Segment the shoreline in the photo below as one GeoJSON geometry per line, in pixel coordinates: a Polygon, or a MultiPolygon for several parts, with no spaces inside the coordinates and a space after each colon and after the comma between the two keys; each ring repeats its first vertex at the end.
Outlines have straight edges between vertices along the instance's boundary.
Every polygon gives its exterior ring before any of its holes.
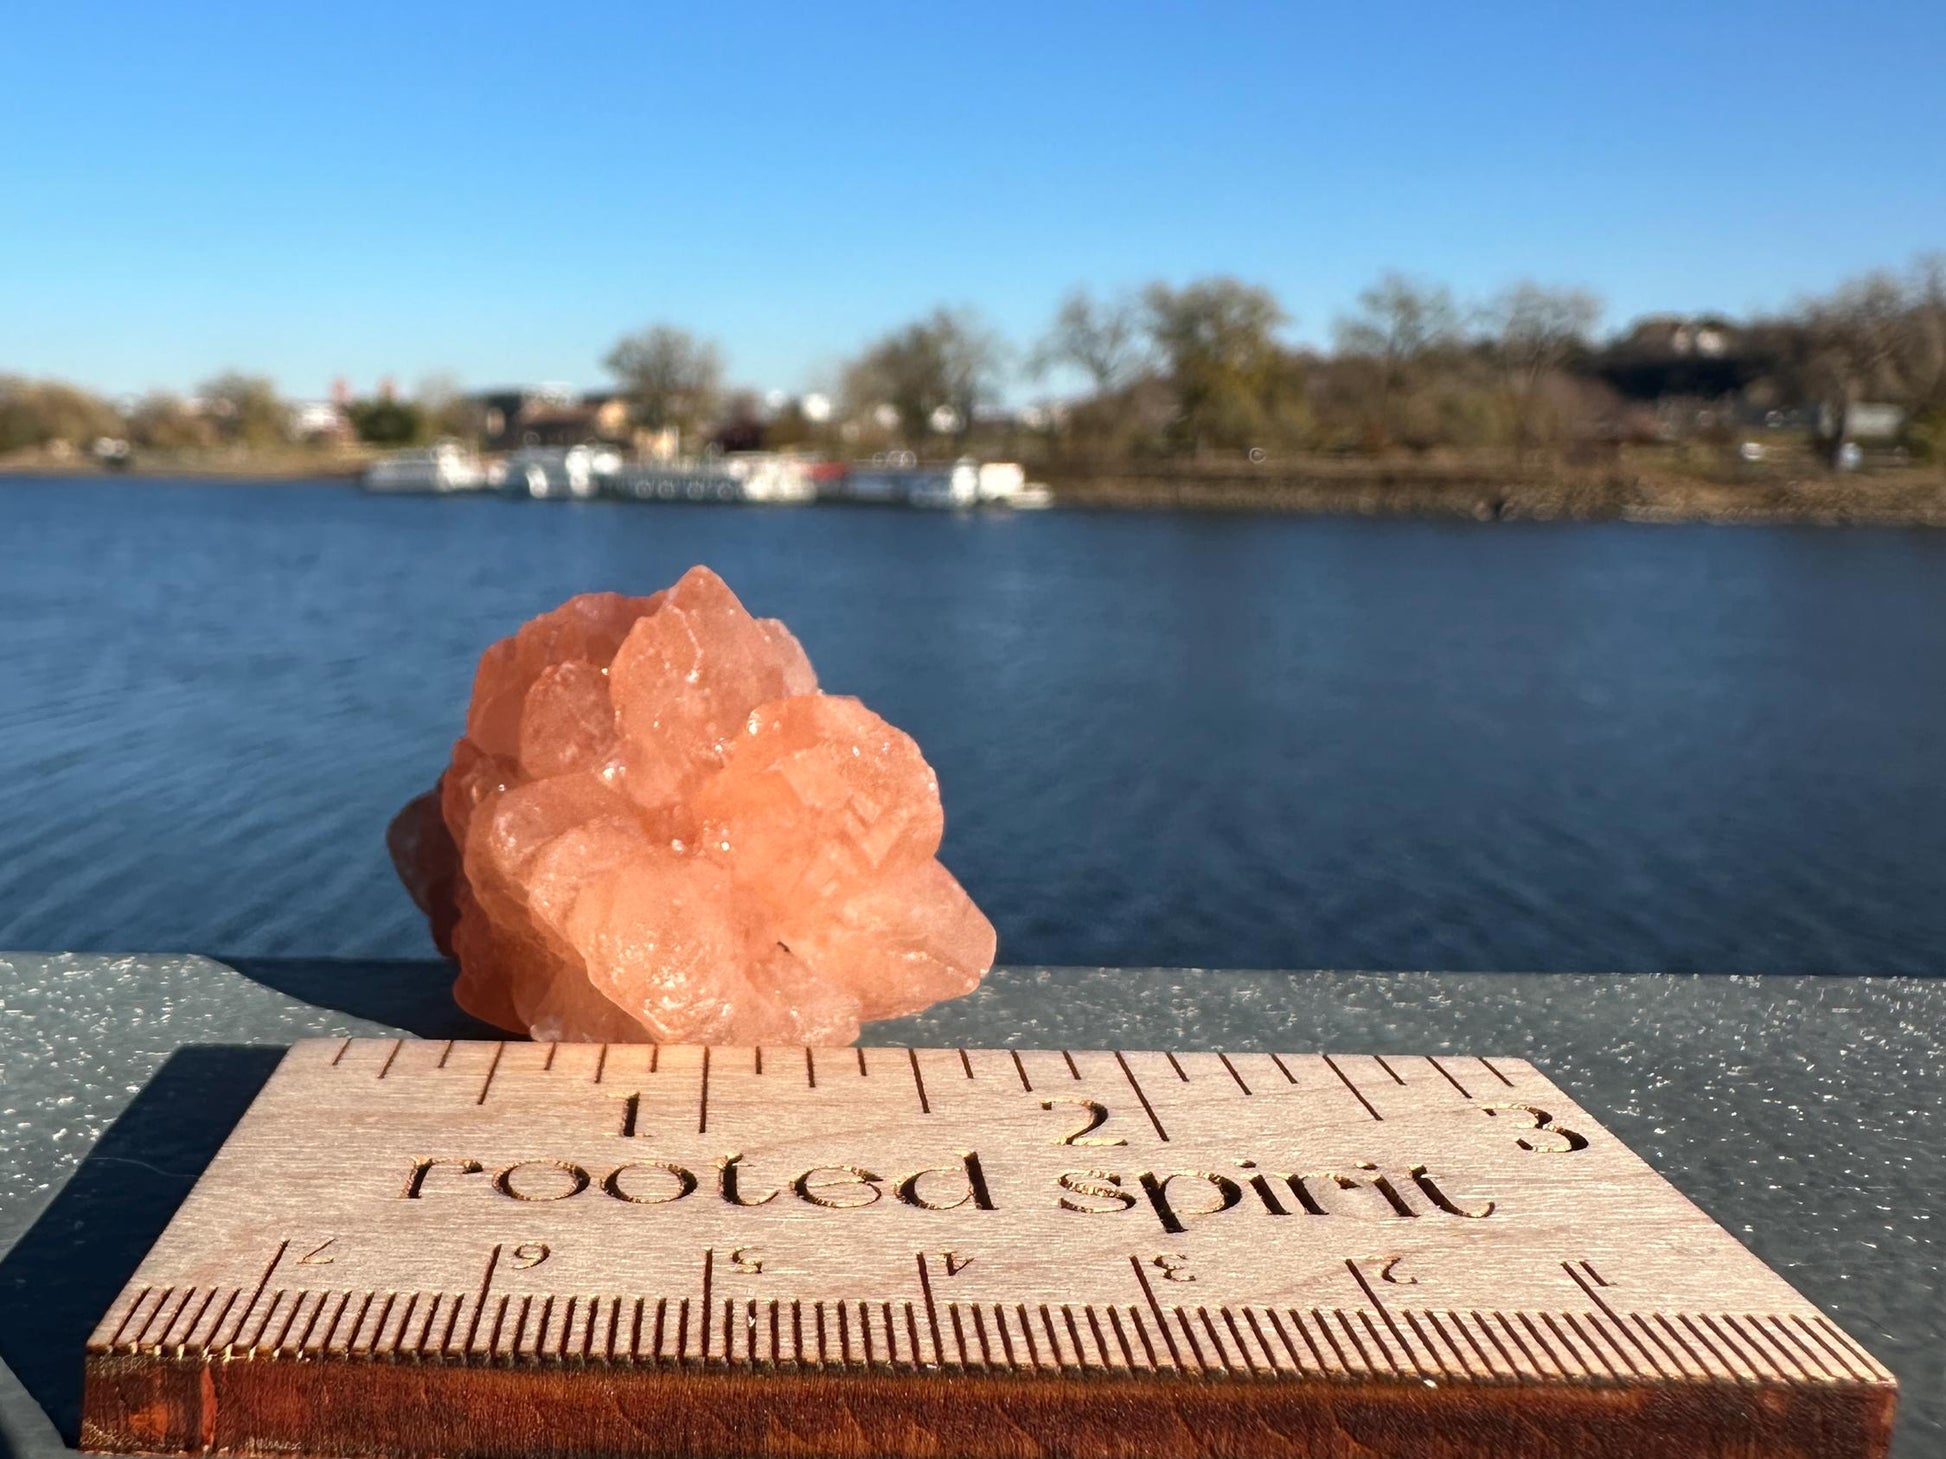
{"type": "Polygon", "coordinates": [[[1772,476],[1730,483],[1655,471],[1510,471],[1415,467],[1373,462],[1308,469],[1257,468],[1246,471],[1049,474],[1057,505],[1075,507],[1264,512],[1491,521],[1610,521],[1946,527],[1946,474],[1909,468],[1850,476],[1772,476]]]}
{"type": "MultiPolygon", "coordinates": [[[[1046,480],[1058,509],[1237,512],[1476,521],[1609,521],[1783,525],[1946,527],[1946,472],[1904,466],[1849,475],[1768,473],[1729,481],[1657,470],[1493,467],[1485,464],[1433,465],[1412,462],[1320,460],[1314,463],[1085,469],[1050,464],[1030,472],[1046,480]]],[[[279,456],[208,462],[150,462],[110,471],[89,462],[0,462],[0,482],[25,479],[191,481],[247,487],[292,485],[308,481],[357,482],[367,462],[363,459],[279,456]]]]}

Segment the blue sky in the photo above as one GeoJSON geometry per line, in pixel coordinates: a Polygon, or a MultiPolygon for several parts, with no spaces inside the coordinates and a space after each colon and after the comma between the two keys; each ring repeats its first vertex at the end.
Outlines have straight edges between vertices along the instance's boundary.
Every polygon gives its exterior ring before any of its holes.
{"type": "Polygon", "coordinates": [[[599,384],[601,355],[624,329],[666,319],[718,337],[736,377],[764,388],[813,386],[861,342],[939,302],[977,307],[1008,336],[1030,342],[1067,288],[1229,272],[1274,287],[1295,317],[1293,338],[1321,339],[1361,286],[1394,266],[1480,295],[1520,276],[1593,287],[1616,323],[1651,308],[1756,310],[1946,243],[1946,7],[1938,4],[1349,5],[730,6],[338,3],[322,6],[16,6],[0,47],[0,369],[68,377],[115,391],[186,386],[226,365],[264,369],[295,395],[448,371],[470,385],[546,379],[599,384]]]}

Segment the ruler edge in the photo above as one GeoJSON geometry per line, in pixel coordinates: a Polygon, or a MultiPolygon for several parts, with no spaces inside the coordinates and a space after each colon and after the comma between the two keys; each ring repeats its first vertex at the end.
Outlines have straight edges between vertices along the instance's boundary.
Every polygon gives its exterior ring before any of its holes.
{"type": "MultiPolygon", "coordinates": [[[[1173,1459],[1207,1459],[1212,1413],[1261,1435],[1264,1426],[1324,1419],[1342,1434],[1341,1404],[1359,1403],[1400,1412],[1422,1404],[1415,1421],[1436,1428],[1452,1418],[1491,1416],[1529,1430],[1536,1421],[1534,1400],[1581,1407],[1578,1431],[1624,1423],[1639,1443],[1694,1444],[1693,1417],[1700,1406],[1720,1427],[1711,1446],[1666,1449],[1694,1455],[1745,1455],[1754,1429],[1773,1439],[1840,1420],[1858,1442],[1846,1459],[1884,1459],[1896,1427],[1899,1396],[1895,1385],[1714,1382],[1654,1385],[1677,1402],[1677,1411],[1588,1407],[1636,1400],[1651,1385],[1540,1380],[1423,1385],[1409,1375],[1278,1384],[1240,1379],[1185,1384],[1059,1373],[944,1375],[895,1370],[825,1374],[792,1369],[756,1384],[736,1372],[624,1369],[608,1372],[589,1364],[608,1409],[653,1413],[664,1436],[659,1442],[627,1444],[595,1449],[580,1433],[572,1443],[531,1444],[528,1453],[578,1459],[592,1453],[686,1459],[745,1450],[698,1443],[697,1430],[803,1428],[806,1402],[837,1412],[872,1447],[861,1450],[845,1436],[801,1451],[808,1455],[970,1455],[994,1452],[965,1442],[942,1448],[925,1419],[942,1407],[956,1408],[961,1430],[989,1425],[1039,1441],[1047,1453],[1065,1452],[1036,1419],[1035,1402],[1068,1416],[1080,1409],[1097,1428],[1109,1417],[1124,1434],[1154,1422],[1165,1437],[1145,1442],[1143,1451],[1173,1459]],[[899,1408],[903,1435],[916,1423],[928,1440],[921,1451],[899,1446],[886,1432],[886,1407],[899,1408]],[[861,1397],[879,1407],[875,1422],[861,1416],[861,1397]],[[1030,1407],[1024,1419],[1013,1405],[1023,1399],[1030,1407]]],[[[240,1445],[217,1445],[217,1419],[237,1407],[232,1382],[248,1388],[256,1374],[185,1358],[139,1361],[102,1359],[101,1385],[118,1401],[133,1382],[144,1426],[129,1425],[127,1403],[97,1402],[97,1363],[91,1359],[77,1445],[86,1453],[167,1455],[281,1455],[305,1459],[352,1453],[471,1454],[505,1449],[507,1411],[541,1412],[541,1398],[559,1402],[569,1366],[462,1367],[468,1392],[438,1395],[450,1415],[438,1445],[401,1450],[392,1430],[392,1448],[359,1450],[319,1420],[337,1363],[293,1364],[262,1372],[283,1406],[296,1402],[304,1432],[259,1419],[240,1445]]],[[[363,1365],[370,1388],[409,1380],[426,1396],[425,1365],[363,1365]]],[[[1465,1447],[1455,1454],[1499,1454],[1499,1449],[1465,1447]]],[[[1549,1454],[1577,1455],[1566,1439],[1549,1454]]]]}

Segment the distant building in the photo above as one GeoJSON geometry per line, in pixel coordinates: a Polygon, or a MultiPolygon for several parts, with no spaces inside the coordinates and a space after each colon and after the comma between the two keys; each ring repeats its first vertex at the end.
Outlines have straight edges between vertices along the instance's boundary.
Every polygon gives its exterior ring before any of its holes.
{"type": "Polygon", "coordinates": [[[1619,343],[1619,348],[1647,357],[1678,358],[1692,357],[1722,358],[1732,354],[1741,333],[1737,324],[1719,317],[1648,316],[1636,322],[1619,343]]]}
{"type": "Polygon", "coordinates": [[[612,392],[591,392],[578,395],[557,386],[538,386],[480,392],[469,397],[479,414],[484,443],[489,450],[510,450],[528,446],[570,446],[583,444],[628,442],[630,434],[629,408],[626,399],[612,392]]]}
{"type": "Polygon", "coordinates": [[[296,441],[319,443],[342,443],[351,441],[355,434],[346,412],[336,399],[293,401],[288,404],[290,434],[296,441]]]}
{"type": "Polygon", "coordinates": [[[467,397],[478,413],[482,440],[489,449],[506,450],[521,445],[520,420],[530,409],[566,403],[551,391],[532,386],[477,392],[467,397]]]}
{"type": "Polygon", "coordinates": [[[1653,315],[1641,319],[1603,350],[1594,363],[1598,372],[1622,397],[1640,401],[1662,401],[1676,396],[1713,400],[1738,392],[1761,372],[1746,331],[1734,322],[1718,316],[1653,315]]]}
{"type": "Polygon", "coordinates": [[[584,444],[592,433],[593,423],[588,413],[572,406],[543,406],[524,408],[514,418],[513,425],[505,434],[506,439],[494,443],[506,447],[557,446],[562,447],[584,444]]]}
{"type": "Polygon", "coordinates": [[[1852,401],[1840,410],[1828,404],[1821,407],[1818,414],[1818,433],[1828,439],[1868,446],[1895,446],[1903,437],[1907,422],[1907,412],[1899,404],[1852,401]]]}
{"type": "Polygon", "coordinates": [[[632,421],[632,408],[626,397],[614,392],[588,392],[581,397],[582,407],[592,412],[595,424],[601,439],[608,441],[622,441],[628,439],[632,421]]]}

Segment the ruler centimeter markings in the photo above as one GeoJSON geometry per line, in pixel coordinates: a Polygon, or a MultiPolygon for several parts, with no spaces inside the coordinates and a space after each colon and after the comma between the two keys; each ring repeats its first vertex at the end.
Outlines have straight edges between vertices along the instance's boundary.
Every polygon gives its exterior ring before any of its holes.
{"type": "MultiPolygon", "coordinates": [[[[294,1047],[90,1340],[84,1439],[97,1449],[494,1452],[463,1414],[571,1370],[599,1374],[584,1401],[613,1404],[615,1382],[639,1383],[715,1437],[603,1440],[616,1453],[708,1452],[723,1439],[710,1374],[775,1375],[737,1401],[779,1423],[883,1383],[966,1433],[957,1453],[1009,1455],[1001,1430],[1066,1431],[1009,1382],[1110,1383],[1119,1412],[1154,1412],[1153,1453],[1202,1452],[1165,1431],[1214,1384],[1248,1383],[1251,1404],[1296,1432],[1348,1391],[1466,1393],[1491,1410],[1515,1392],[1558,1407],[1648,1385],[1694,1396],[1764,1384],[1855,1413],[1861,1455],[1891,1423],[1891,1374],[1524,1061],[1453,1056],[933,1049],[811,1049],[333,1040],[294,1047]],[[358,1404],[410,1367],[460,1416],[421,1439],[358,1404]],[[315,1389],[311,1406],[258,1396],[245,1373],[295,1363],[315,1389]],[[928,1387],[950,1373],[1000,1388],[928,1387]]],[[[903,1453],[886,1426],[806,1452],[903,1453]]]]}

